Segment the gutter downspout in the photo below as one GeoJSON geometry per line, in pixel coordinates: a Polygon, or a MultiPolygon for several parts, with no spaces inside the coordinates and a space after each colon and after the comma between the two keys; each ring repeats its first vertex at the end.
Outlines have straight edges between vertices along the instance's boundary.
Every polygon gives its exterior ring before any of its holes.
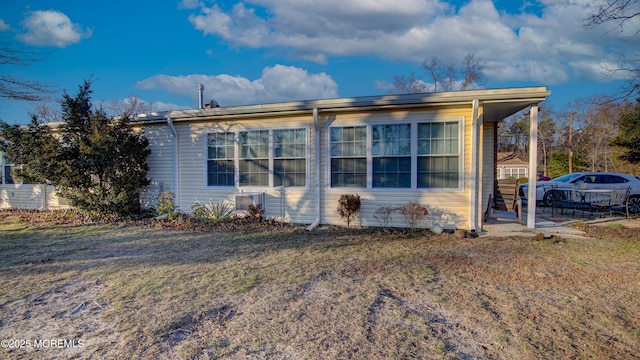
{"type": "Polygon", "coordinates": [[[478,167],[478,125],[479,103],[479,99],[473,99],[472,104],[473,109],[472,112],[471,147],[471,162],[470,185],[470,202],[469,223],[471,232],[475,232],[477,227],[478,205],[478,172],[479,174],[478,167]]]}
{"type": "Polygon", "coordinates": [[[321,219],[321,202],[320,195],[321,191],[320,176],[320,137],[318,115],[318,108],[313,107],[313,115],[315,138],[315,168],[316,187],[315,191],[316,205],[316,218],[312,224],[306,228],[307,231],[311,231],[317,227],[320,223],[321,219]]]}
{"type": "Polygon", "coordinates": [[[173,181],[174,185],[173,187],[174,197],[174,201],[179,210],[179,207],[180,202],[178,181],[179,180],[178,171],[179,160],[178,159],[178,137],[172,119],[169,117],[167,117],[167,124],[171,132],[173,139],[173,150],[174,174],[173,181]]]}

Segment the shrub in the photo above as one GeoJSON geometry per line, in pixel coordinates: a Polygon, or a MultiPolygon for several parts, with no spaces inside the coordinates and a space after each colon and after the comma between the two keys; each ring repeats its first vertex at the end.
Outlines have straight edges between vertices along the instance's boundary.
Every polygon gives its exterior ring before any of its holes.
{"type": "Polygon", "coordinates": [[[256,205],[252,204],[247,207],[247,214],[249,218],[254,225],[256,225],[262,221],[263,217],[264,211],[261,205],[256,205]]]}
{"type": "Polygon", "coordinates": [[[404,218],[407,225],[413,231],[415,231],[418,224],[427,214],[428,216],[428,210],[423,206],[416,202],[410,202],[403,205],[401,205],[398,209],[404,218]]]}
{"type": "Polygon", "coordinates": [[[349,229],[351,221],[355,219],[359,212],[361,207],[361,202],[359,194],[351,195],[353,194],[342,194],[339,199],[337,211],[341,218],[347,222],[347,226],[349,229]]]}
{"type": "Polygon", "coordinates": [[[191,207],[194,217],[201,219],[210,220],[214,222],[218,222],[231,220],[233,217],[233,210],[232,206],[225,202],[213,203],[214,202],[209,202],[205,204],[196,203],[191,207]]]}
{"type": "Polygon", "coordinates": [[[156,213],[161,216],[166,215],[170,219],[174,219],[177,214],[176,207],[174,202],[175,198],[175,194],[171,192],[161,192],[157,199],[158,204],[156,208],[156,213]]]}
{"type": "Polygon", "coordinates": [[[396,209],[388,205],[383,205],[379,207],[378,207],[374,213],[373,216],[378,222],[380,226],[384,228],[388,228],[392,222],[392,214],[394,211],[396,209]]]}

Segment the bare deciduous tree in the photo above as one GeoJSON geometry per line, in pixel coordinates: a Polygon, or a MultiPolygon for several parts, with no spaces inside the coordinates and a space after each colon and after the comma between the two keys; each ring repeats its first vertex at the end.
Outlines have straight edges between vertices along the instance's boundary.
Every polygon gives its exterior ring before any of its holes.
{"type": "MultiPolygon", "coordinates": [[[[592,28],[605,24],[614,24],[617,29],[622,33],[628,32],[624,36],[629,39],[637,36],[640,32],[637,26],[637,17],[640,17],[640,0],[600,0],[600,4],[597,11],[592,13],[587,17],[585,27],[592,28]],[[626,25],[632,23],[629,27],[626,25]]],[[[623,73],[628,82],[623,93],[620,97],[625,98],[640,94],[640,58],[634,58],[628,59],[622,58],[618,60],[617,68],[610,69],[611,74],[623,73]]]]}
{"type": "MultiPolygon", "coordinates": [[[[0,77],[0,97],[11,100],[28,101],[32,102],[45,101],[49,99],[49,95],[53,92],[53,85],[47,84],[37,81],[22,79],[9,75],[3,69],[3,73],[0,77]]],[[[15,66],[27,66],[40,60],[39,56],[32,52],[17,48],[6,42],[0,42],[0,65],[15,66]]]]}
{"type": "Polygon", "coordinates": [[[111,115],[116,116],[130,116],[143,113],[147,113],[152,111],[151,105],[147,102],[136,96],[130,96],[123,100],[115,101],[108,102],[102,105],[109,111],[111,115]]]}
{"type": "Polygon", "coordinates": [[[426,72],[429,79],[425,80],[418,78],[412,73],[409,77],[401,76],[394,76],[394,92],[399,93],[419,93],[426,92],[430,90],[434,92],[460,90],[465,90],[478,85],[482,77],[482,65],[474,54],[467,54],[464,59],[461,66],[456,66],[453,64],[445,64],[438,56],[433,56],[427,59],[422,62],[422,67],[426,72]]]}

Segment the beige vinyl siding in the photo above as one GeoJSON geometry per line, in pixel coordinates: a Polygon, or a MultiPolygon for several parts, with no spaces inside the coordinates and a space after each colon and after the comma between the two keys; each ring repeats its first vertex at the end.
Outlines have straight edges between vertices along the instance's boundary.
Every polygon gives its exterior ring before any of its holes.
{"type": "Polygon", "coordinates": [[[301,128],[307,129],[308,148],[312,155],[315,148],[315,136],[313,124],[313,118],[310,114],[303,116],[242,120],[237,120],[230,122],[203,121],[195,122],[184,122],[174,123],[179,139],[179,201],[178,206],[182,211],[191,212],[191,208],[195,203],[226,202],[234,206],[234,195],[242,193],[265,193],[265,217],[270,218],[279,218],[283,217],[285,221],[304,224],[312,223],[316,217],[315,204],[315,165],[313,157],[309,157],[307,161],[307,187],[294,187],[285,189],[264,187],[223,187],[207,186],[207,133],[220,132],[234,132],[238,131],[301,128]]]}
{"type": "Polygon", "coordinates": [[[148,158],[149,170],[146,177],[152,182],[141,192],[140,198],[143,209],[153,206],[160,192],[165,191],[174,192],[174,140],[170,129],[166,123],[160,123],[158,124],[149,124],[143,129],[145,136],[149,141],[149,149],[152,151],[148,158]]]}
{"type": "Polygon", "coordinates": [[[489,200],[489,195],[494,193],[494,171],[495,167],[494,158],[494,143],[495,139],[494,134],[494,129],[497,123],[491,122],[485,122],[482,127],[482,142],[481,163],[482,181],[480,209],[480,221],[479,225],[482,226],[484,212],[486,211],[489,200]]]}
{"type": "MultiPolygon", "coordinates": [[[[471,103],[467,106],[451,107],[438,107],[427,110],[365,112],[328,114],[323,112],[319,118],[322,132],[320,139],[321,151],[320,162],[321,166],[322,212],[322,223],[341,225],[346,225],[336,212],[339,196],[345,194],[360,194],[362,206],[358,221],[361,226],[379,226],[378,222],[373,216],[374,212],[381,206],[385,205],[395,207],[406,203],[415,201],[427,207],[429,214],[419,226],[428,228],[437,223],[445,227],[469,228],[469,188],[470,156],[469,146],[470,142],[470,133],[471,103]],[[442,191],[426,189],[377,189],[355,188],[330,188],[330,172],[328,150],[328,130],[330,125],[356,125],[374,123],[384,123],[403,122],[419,120],[441,120],[443,119],[461,120],[460,125],[463,130],[464,147],[461,156],[463,163],[463,190],[448,190],[442,191]]],[[[402,227],[406,226],[405,220],[397,211],[392,214],[393,226],[402,227]]]]}
{"type": "MultiPolygon", "coordinates": [[[[234,205],[234,195],[241,193],[265,193],[265,217],[270,218],[283,218],[291,223],[310,224],[316,219],[316,183],[320,184],[321,223],[341,225],[345,224],[336,211],[340,194],[357,193],[362,197],[362,209],[358,221],[361,226],[379,226],[372,214],[381,206],[399,206],[408,202],[416,201],[428,208],[429,214],[420,226],[429,227],[436,223],[449,228],[469,228],[469,205],[471,117],[472,108],[470,103],[455,107],[434,107],[427,110],[377,111],[362,112],[319,113],[320,173],[315,173],[315,134],[312,114],[304,115],[242,119],[226,121],[207,120],[174,122],[179,147],[178,172],[178,208],[188,213],[192,211],[192,206],[197,203],[218,202],[224,201],[234,205]],[[414,122],[420,120],[460,120],[463,148],[461,155],[462,167],[462,188],[449,190],[427,189],[396,189],[330,188],[328,130],[331,125],[350,125],[414,122]],[[207,134],[215,132],[235,132],[239,131],[307,128],[308,151],[306,188],[236,187],[223,187],[207,186],[207,134]]],[[[150,158],[150,177],[152,181],[163,182],[165,191],[173,189],[173,139],[166,123],[146,127],[145,133],[150,139],[152,154],[150,158]]],[[[406,227],[405,219],[397,212],[392,215],[393,226],[406,227]]]]}

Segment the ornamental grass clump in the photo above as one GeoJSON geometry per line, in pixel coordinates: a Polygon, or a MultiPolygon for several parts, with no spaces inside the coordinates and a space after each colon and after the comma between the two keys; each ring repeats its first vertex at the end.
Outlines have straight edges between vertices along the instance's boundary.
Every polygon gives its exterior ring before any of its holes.
{"type": "Polygon", "coordinates": [[[232,206],[225,202],[217,202],[219,203],[207,202],[209,203],[202,204],[198,203],[192,206],[193,216],[199,219],[209,220],[215,223],[231,220],[233,216],[234,211],[232,206]]]}

